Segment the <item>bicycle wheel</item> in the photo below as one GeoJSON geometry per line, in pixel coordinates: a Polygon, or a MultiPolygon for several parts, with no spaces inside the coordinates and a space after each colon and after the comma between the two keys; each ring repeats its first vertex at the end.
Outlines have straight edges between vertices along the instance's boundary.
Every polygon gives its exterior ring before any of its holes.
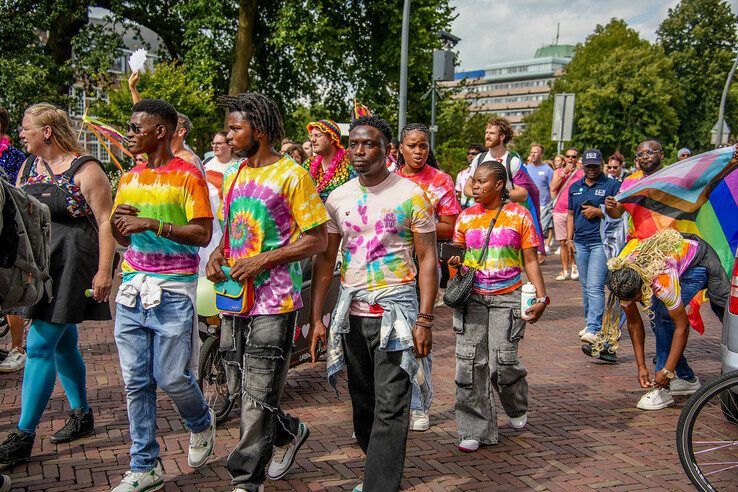
{"type": "Polygon", "coordinates": [[[230,398],[224,367],[221,361],[219,350],[219,338],[216,336],[209,336],[202,345],[198,364],[199,376],[197,381],[209,406],[214,410],[216,417],[216,423],[219,424],[227,420],[233,407],[234,403],[230,398]]]}
{"type": "Polygon", "coordinates": [[[738,481],[738,370],[723,375],[698,390],[686,403],[681,412],[677,428],[677,449],[682,466],[694,486],[701,491],[710,491],[733,488],[738,481]]]}

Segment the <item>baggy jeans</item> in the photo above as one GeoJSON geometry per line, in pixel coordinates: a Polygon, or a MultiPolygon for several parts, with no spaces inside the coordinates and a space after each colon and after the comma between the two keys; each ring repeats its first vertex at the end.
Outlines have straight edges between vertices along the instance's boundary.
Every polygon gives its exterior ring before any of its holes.
{"type": "Polygon", "coordinates": [[[241,407],[240,441],[228,457],[227,466],[232,478],[232,485],[256,492],[266,478],[266,469],[272,457],[275,446],[284,446],[291,442],[298,433],[299,420],[283,412],[279,405],[288,373],[296,315],[296,311],[284,314],[244,317],[224,317],[221,329],[220,350],[230,394],[233,399],[240,395],[241,407]]]}
{"type": "Polygon", "coordinates": [[[598,333],[602,328],[602,322],[605,305],[605,286],[608,269],[605,249],[601,243],[584,245],[575,241],[575,259],[579,274],[579,280],[581,285],[586,331],[593,334],[598,333]]]}
{"type": "Polygon", "coordinates": [[[528,408],[528,384],[526,378],[527,372],[518,358],[518,343],[524,336],[525,322],[520,316],[520,290],[502,295],[486,295],[472,294],[464,309],[454,311],[454,330],[457,334],[456,351],[456,403],[455,408],[457,431],[461,439],[473,439],[485,444],[494,444],[498,442],[497,413],[492,387],[496,391],[505,413],[510,417],[519,417],[526,413],[528,408]]]}
{"type": "Polygon", "coordinates": [[[126,393],[130,434],[132,442],[130,467],[133,472],[145,472],[154,469],[159,453],[159,446],[156,439],[156,391],[157,385],[172,399],[191,432],[202,432],[211,425],[209,409],[201,391],[188,368],[191,354],[192,339],[191,334],[194,308],[189,296],[163,290],[160,305],[145,309],[138,297],[134,308],[117,303],[115,326],[115,336],[126,393]]]}
{"type": "Polygon", "coordinates": [[[398,490],[403,473],[410,412],[411,386],[409,374],[400,366],[402,351],[387,352],[379,349],[381,318],[362,317],[349,315],[350,329],[343,337],[344,350],[347,366],[348,387],[352,403],[354,429],[358,443],[366,455],[363,486],[364,492],[389,492],[398,490]]]}

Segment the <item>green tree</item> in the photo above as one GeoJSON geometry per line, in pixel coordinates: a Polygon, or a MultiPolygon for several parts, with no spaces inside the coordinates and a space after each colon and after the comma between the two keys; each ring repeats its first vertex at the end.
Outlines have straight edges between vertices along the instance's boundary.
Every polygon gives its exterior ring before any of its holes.
{"type": "Polygon", "coordinates": [[[448,94],[438,103],[438,111],[437,124],[439,128],[436,138],[436,145],[435,152],[441,168],[447,173],[453,177],[468,165],[466,155],[469,145],[474,144],[484,145],[484,132],[491,115],[479,113],[470,113],[466,101],[451,98],[448,94]]]}
{"type": "MultiPolygon", "coordinates": [[[[618,150],[627,157],[632,157],[637,144],[647,138],[656,138],[666,143],[674,142],[679,122],[677,112],[681,106],[682,94],[677,85],[670,61],[659,46],[655,46],[643,39],[622,20],[614,19],[604,26],[598,25],[584,43],[577,46],[573,59],[566,68],[566,73],[555,81],[552,93],[571,92],[576,93],[573,140],[570,145],[580,149],[598,147],[604,156],[618,150]]],[[[549,98],[527,118],[528,128],[518,142],[521,147],[537,141],[552,149],[550,140],[553,100],[549,98]]]]}
{"type": "MultiPolygon", "coordinates": [[[[732,11],[728,2],[719,0],[690,0],[680,2],[675,8],[671,9],[657,31],[658,39],[665,52],[672,62],[677,82],[684,96],[683,104],[679,108],[680,125],[679,132],[679,143],[696,151],[710,147],[710,130],[717,120],[720,99],[726,77],[735,57],[734,49],[738,41],[736,30],[737,17],[732,11]]],[[[728,123],[731,128],[738,128],[738,100],[733,97],[728,103],[728,123]]]]}

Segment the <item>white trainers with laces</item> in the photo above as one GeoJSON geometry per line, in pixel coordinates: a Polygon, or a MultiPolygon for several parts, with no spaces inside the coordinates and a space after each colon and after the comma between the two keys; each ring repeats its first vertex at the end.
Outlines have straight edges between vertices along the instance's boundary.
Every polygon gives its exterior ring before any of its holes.
{"type": "Polygon", "coordinates": [[[578,280],[579,278],[579,274],[576,266],[573,266],[570,278],[573,280],[578,280]]]}
{"type": "Polygon", "coordinates": [[[674,378],[670,383],[670,391],[672,396],[685,396],[690,395],[696,392],[701,386],[699,378],[695,376],[692,382],[684,379],[678,378],[674,378]]]}
{"type": "Polygon", "coordinates": [[[120,484],[111,490],[111,492],[151,492],[162,489],[164,485],[163,477],[164,471],[161,460],[157,457],[156,465],[152,470],[145,472],[139,472],[127,471],[120,484]]]}
{"type": "Polygon", "coordinates": [[[437,295],[434,305],[434,307],[443,307],[445,306],[444,299],[445,289],[441,288],[438,288],[437,295]]]}
{"type": "Polygon", "coordinates": [[[584,328],[578,332],[578,336],[580,336],[580,338],[585,334],[587,330],[586,331],[586,327],[584,328]]]}
{"type": "Polygon", "coordinates": [[[671,393],[666,389],[662,388],[658,388],[650,391],[643,395],[637,404],[637,408],[644,410],[659,410],[668,407],[674,403],[671,393]]]}
{"type": "Polygon", "coordinates": [[[302,422],[300,422],[297,434],[293,440],[288,446],[286,452],[281,460],[277,460],[274,456],[267,470],[267,477],[272,480],[279,480],[287,474],[293,465],[295,460],[296,455],[300,448],[308,438],[310,433],[309,428],[302,422]]]}
{"type": "Polygon", "coordinates": [[[192,468],[197,468],[205,464],[205,463],[211,455],[213,451],[216,432],[216,419],[213,409],[209,409],[211,424],[207,429],[198,433],[191,433],[188,455],[188,463],[192,468]]]}
{"type": "Polygon", "coordinates": [[[588,333],[585,329],[585,333],[580,336],[580,340],[585,343],[592,344],[594,344],[596,340],[596,334],[589,332],[588,333]]]}
{"type": "Polygon", "coordinates": [[[19,351],[18,348],[13,348],[8,354],[5,360],[0,363],[0,373],[7,373],[14,372],[18,371],[24,367],[25,362],[26,358],[26,354],[19,351]]]}
{"type": "Polygon", "coordinates": [[[473,452],[477,451],[480,445],[479,441],[472,439],[465,439],[460,441],[458,448],[460,451],[470,453],[468,452],[473,452]]]}
{"type": "Polygon", "coordinates": [[[567,280],[570,278],[570,274],[567,272],[560,272],[560,274],[554,279],[557,281],[562,281],[567,280]]]}
{"type": "Polygon", "coordinates": [[[522,429],[527,423],[527,412],[522,415],[518,417],[510,417],[510,422],[511,426],[517,429],[522,429]]]}
{"type": "Polygon", "coordinates": [[[410,426],[410,430],[415,431],[425,431],[429,429],[429,415],[421,410],[412,410],[411,413],[410,426]]]}

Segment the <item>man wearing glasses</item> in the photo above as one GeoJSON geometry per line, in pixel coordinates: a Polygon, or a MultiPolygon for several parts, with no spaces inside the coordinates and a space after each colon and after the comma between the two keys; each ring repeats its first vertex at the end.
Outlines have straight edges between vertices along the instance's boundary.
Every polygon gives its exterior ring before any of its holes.
{"type": "Polygon", "coordinates": [[[573,183],[583,177],[583,171],[578,164],[579,155],[577,149],[568,149],[564,155],[565,159],[565,165],[555,171],[550,188],[551,194],[554,199],[553,213],[554,235],[560,246],[560,256],[562,264],[562,270],[555,280],[561,281],[570,279],[577,280],[579,275],[574,259],[570,257],[566,243],[566,235],[569,189],[573,183]]]}
{"type": "Polygon", "coordinates": [[[475,203],[473,198],[465,196],[463,192],[464,186],[471,175],[471,164],[479,153],[484,152],[484,148],[478,144],[471,144],[467,151],[467,161],[469,165],[458,173],[456,177],[455,186],[457,197],[463,209],[470,207],[475,203]]]}

